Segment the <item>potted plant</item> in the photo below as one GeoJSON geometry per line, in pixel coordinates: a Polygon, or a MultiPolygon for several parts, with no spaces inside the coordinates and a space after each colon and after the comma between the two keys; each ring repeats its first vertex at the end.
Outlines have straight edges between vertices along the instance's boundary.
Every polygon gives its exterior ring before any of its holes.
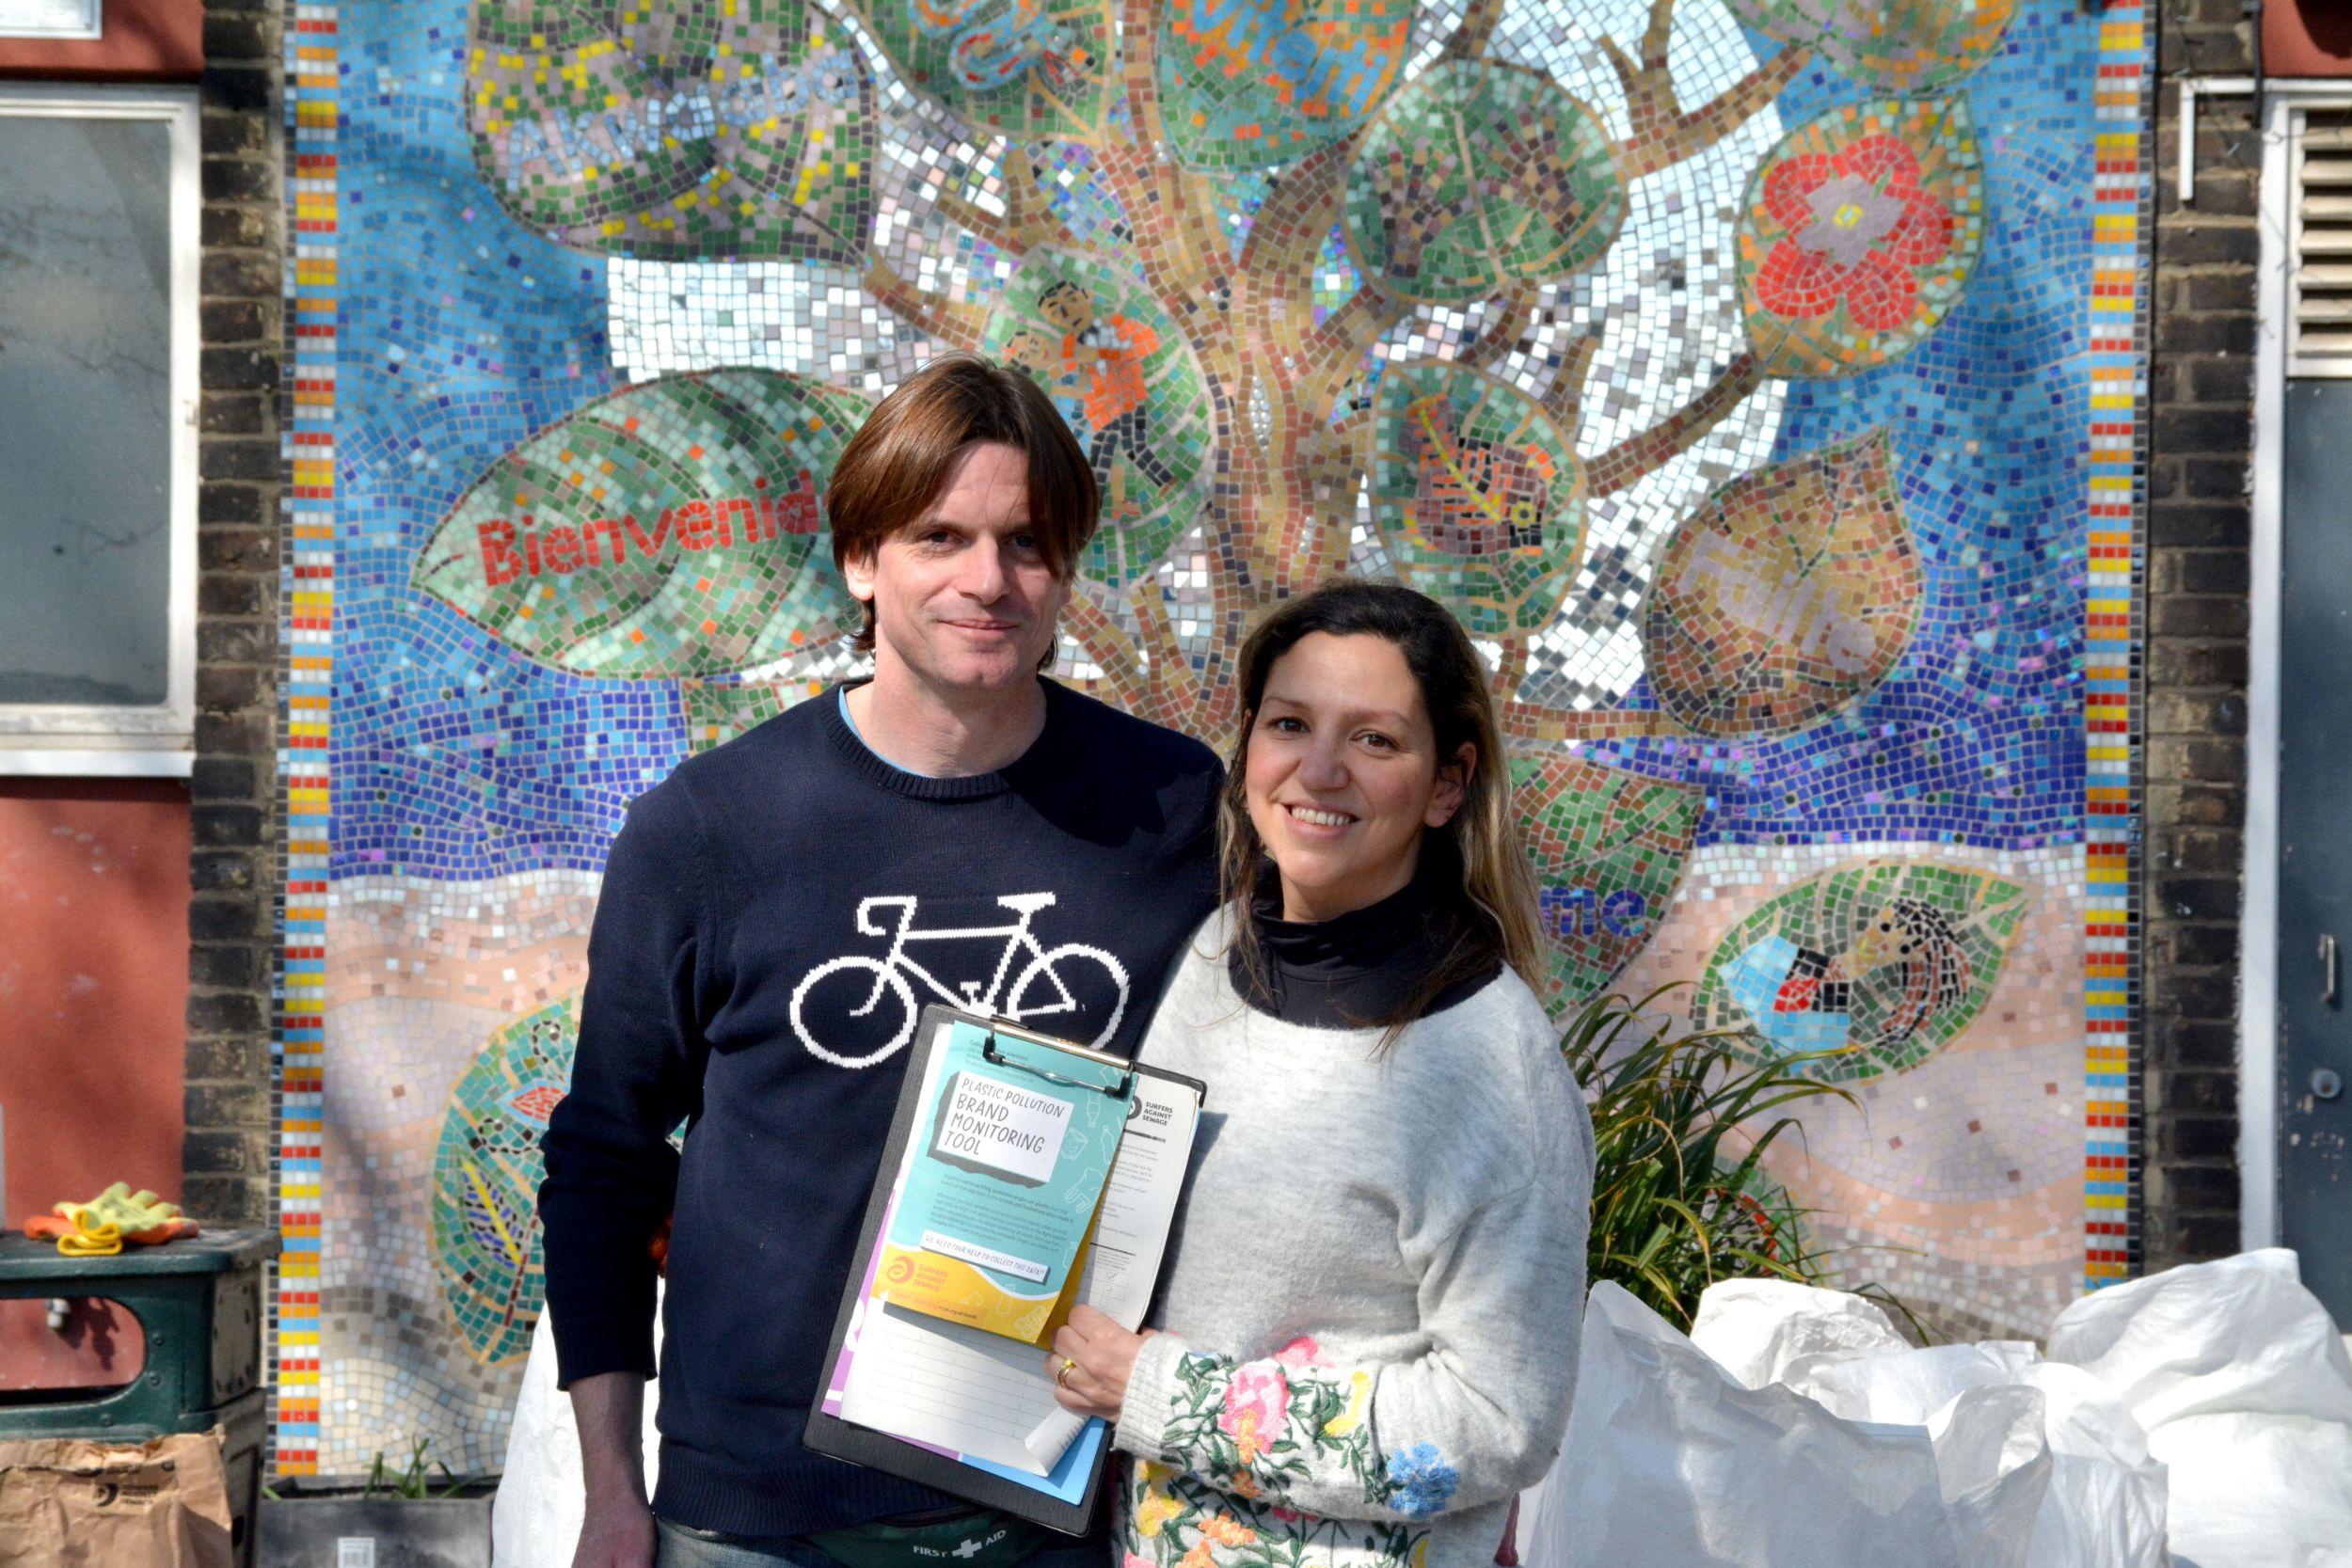
{"type": "Polygon", "coordinates": [[[429,1439],[418,1438],[402,1468],[392,1469],[379,1450],[365,1481],[357,1486],[263,1488],[253,1568],[490,1568],[492,1477],[456,1475],[437,1461],[428,1461],[429,1439]]]}
{"type": "MultiPolygon", "coordinates": [[[[1580,1006],[1565,1020],[1561,1048],[1584,1091],[1596,1134],[1597,1162],[1588,1257],[1589,1282],[1613,1280],[1670,1321],[1688,1328],[1708,1284],[1740,1276],[1768,1276],[1826,1286],[1832,1253],[1815,1248],[1804,1233],[1804,1213],[1761,1170],[1762,1154],[1784,1133],[1803,1127],[1782,1108],[1824,1097],[1853,1102],[1852,1094],[1807,1070],[1817,1061],[1844,1054],[1835,1051],[1783,1055],[1751,1030],[1724,1029],[1677,1034],[1675,1021],[1655,1006],[1667,985],[1638,1000],[1605,993],[1580,1006]]],[[[1905,1304],[1875,1283],[1846,1287],[1892,1309],[1923,1339],[1933,1338],[1905,1304]]]]}

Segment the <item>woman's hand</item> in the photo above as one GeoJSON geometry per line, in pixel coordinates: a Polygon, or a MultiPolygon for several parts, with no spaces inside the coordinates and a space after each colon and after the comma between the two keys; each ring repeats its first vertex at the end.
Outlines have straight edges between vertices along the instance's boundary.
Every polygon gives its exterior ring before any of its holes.
{"type": "Polygon", "coordinates": [[[1065,1326],[1056,1333],[1047,1370],[1057,1378],[1057,1402],[1069,1411],[1117,1422],[1137,1351],[1152,1330],[1140,1335],[1130,1333],[1100,1310],[1082,1305],[1074,1307],[1065,1326]]]}

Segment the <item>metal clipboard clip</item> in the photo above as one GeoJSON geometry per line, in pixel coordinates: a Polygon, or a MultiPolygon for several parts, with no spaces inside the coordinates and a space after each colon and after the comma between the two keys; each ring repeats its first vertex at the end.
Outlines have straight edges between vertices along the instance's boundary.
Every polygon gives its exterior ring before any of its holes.
{"type": "MultiPolygon", "coordinates": [[[[995,1027],[992,1024],[983,1044],[981,1056],[990,1064],[1028,1073],[1052,1083],[1082,1090],[1095,1090],[1116,1100],[1126,1100],[1131,1092],[1134,1076],[1133,1069],[1126,1069],[1116,1084],[1098,1085],[1069,1077],[1006,1055],[998,1050],[995,1027]]],[[[1062,1049],[1046,1044],[1045,1049],[1062,1049]]]]}

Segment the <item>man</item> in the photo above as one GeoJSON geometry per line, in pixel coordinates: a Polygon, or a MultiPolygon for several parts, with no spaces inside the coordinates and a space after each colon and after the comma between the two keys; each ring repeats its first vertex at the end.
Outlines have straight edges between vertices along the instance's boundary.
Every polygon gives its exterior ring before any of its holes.
{"type": "Polygon", "coordinates": [[[961,355],[932,363],[882,402],[845,450],[825,496],[836,562],[864,612],[874,678],[821,694],[680,768],[632,804],[610,857],[596,923],[572,1089],[549,1120],[541,1211],[559,1373],[579,1418],[587,1497],[579,1568],[673,1563],[875,1568],[953,1560],[962,1568],[1004,1568],[1049,1542],[1042,1532],[886,1475],[809,1453],[801,1438],[904,1066],[916,1005],[946,1000],[1132,1055],[1168,963],[1211,906],[1217,764],[1205,748],[1041,679],[1077,559],[1096,523],[1097,491],[1086,458],[1041,389],[1020,373],[961,355]],[[637,1443],[656,1287],[646,1242],[675,1211],[667,1255],[660,1488],[648,1507],[637,1443]]]}

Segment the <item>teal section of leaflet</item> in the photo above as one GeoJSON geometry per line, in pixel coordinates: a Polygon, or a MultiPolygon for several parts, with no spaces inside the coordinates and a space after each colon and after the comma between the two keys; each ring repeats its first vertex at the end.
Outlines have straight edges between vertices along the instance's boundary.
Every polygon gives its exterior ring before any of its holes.
{"type": "MultiPolygon", "coordinates": [[[[1125,1069],[1014,1037],[994,1035],[996,1061],[987,1059],[991,1030],[959,1019],[950,1024],[938,1088],[929,1105],[887,1241],[896,1248],[960,1259],[1017,1302],[1058,1295],[1095,1211],[1123,1129],[1128,1103],[1125,1069]]],[[[895,1288],[891,1300],[918,1306],[895,1288]]]]}

